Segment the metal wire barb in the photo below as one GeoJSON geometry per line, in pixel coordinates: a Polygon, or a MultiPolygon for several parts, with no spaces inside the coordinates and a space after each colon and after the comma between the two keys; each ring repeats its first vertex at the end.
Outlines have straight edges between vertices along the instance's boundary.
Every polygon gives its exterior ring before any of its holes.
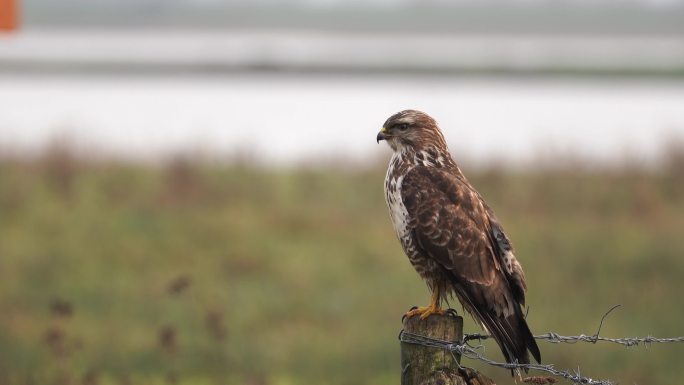
{"type": "MultiPolygon", "coordinates": [[[[652,336],[640,337],[633,337],[611,338],[604,337],[593,335],[591,336],[582,334],[574,336],[566,336],[553,332],[546,333],[534,336],[535,339],[547,341],[551,343],[561,343],[574,344],[578,342],[585,342],[594,344],[598,342],[609,342],[629,347],[637,346],[642,344],[647,345],[655,343],[684,343],[684,336],[679,337],[657,338],[652,336]]],[[[487,340],[492,336],[481,334],[466,334],[463,341],[468,342],[474,340],[487,340]]]]}
{"type": "Polygon", "coordinates": [[[606,318],[612,311],[622,306],[618,304],[609,309],[602,317],[597,332],[592,336],[587,336],[583,334],[576,336],[563,336],[553,332],[549,332],[545,334],[535,336],[535,338],[548,341],[554,343],[566,343],[573,344],[579,342],[589,342],[594,344],[600,341],[610,342],[620,344],[629,347],[638,345],[641,343],[647,344],[656,343],[661,343],[684,342],[684,337],[662,338],[655,338],[651,336],[644,337],[608,338],[599,336],[601,329],[606,318]]]}
{"type": "MultiPolygon", "coordinates": [[[[505,363],[494,361],[481,354],[478,350],[481,346],[471,346],[468,341],[488,339],[492,337],[484,334],[465,334],[461,342],[457,343],[436,339],[408,332],[402,330],[399,336],[401,342],[444,349],[450,352],[456,360],[455,354],[459,354],[464,357],[481,361],[489,365],[506,369],[517,370],[521,369],[542,371],[563,378],[576,384],[603,385],[612,385],[610,380],[597,380],[580,375],[579,368],[575,372],[555,369],[552,364],[533,364],[505,363]]],[[[684,343],[684,336],[667,338],[657,338],[650,336],[643,337],[609,338],[599,336],[601,329],[606,318],[610,313],[622,305],[615,305],[605,313],[601,319],[597,332],[591,336],[582,334],[575,336],[565,336],[552,332],[534,336],[535,339],[543,340],[553,343],[565,343],[572,344],[580,342],[596,343],[600,341],[620,344],[628,347],[637,346],[641,344],[664,343],[684,343]]]]}
{"type": "Polygon", "coordinates": [[[553,332],[549,332],[545,334],[535,336],[535,339],[546,340],[552,343],[566,343],[573,344],[579,342],[584,342],[595,343],[599,341],[610,342],[623,345],[628,347],[637,346],[640,344],[665,343],[680,343],[684,342],[684,337],[660,338],[656,338],[651,336],[627,338],[610,338],[595,336],[577,335],[579,336],[564,336],[553,332]]]}
{"type": "MultiPolygon", "coordinates": [[[[609,342],[619,344],[628,347],[637,346],[641,344],[648,345],[654,343],[680,343],[684,342],[684,336],[664,338],[657,338],[652,336],[640,337],[609,338],[599,336],[601,329],[606,318],[611,312],[622,305],[615,305],[605,313],[601,319],[597,332],[591,336],[582,334],[575,336],[566,336],[553,332],[548,332],[544,334],[535,335],[534,338],[540,340],[545,340],[552,343],[563,343],[574,344],[578,342],[596,343],[600,341],[603,342],[609,342]]],[[[480,334],[465,334],[463,341],[466,342],[473,340],[486,340],[492,336],[480,334]]]]}
{"type": "Polygon", "coordinates": [[[473,347],[469,346],[466,342],[456,343],[432,338],[408,332],[402,330],[399,336],[401,342],[429,347],[444,349],[454,354],[459,354],[463,357],[481,361],[489,365],[506,369],[518,370],[522,369],[542,371],[567,380],[577,384],[600,385],[612,385],[612,382],[605,380],[597,380],[581,375],[579,370],[573,373],[569,371],[555,369],[552,364],[531,364],[509,363],[498,362],[485,357],[473,347]]]}

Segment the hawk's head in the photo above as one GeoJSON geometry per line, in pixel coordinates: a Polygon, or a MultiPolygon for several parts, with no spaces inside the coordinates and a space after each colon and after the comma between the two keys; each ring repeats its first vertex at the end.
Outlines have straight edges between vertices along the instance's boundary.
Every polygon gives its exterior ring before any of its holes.
{"type": "Polygon", "coordinates": [[[447,150],[446,143],[442,134],[435,120],[424,112],[413,110],[404,110],[393,115],[386,120],[381,130],[377,135],[377,141],[385,140],[394,151],[400,151],[406,148],[412,149],[417,151],[429,147],[436,147],[446,152],[447,150]]]}

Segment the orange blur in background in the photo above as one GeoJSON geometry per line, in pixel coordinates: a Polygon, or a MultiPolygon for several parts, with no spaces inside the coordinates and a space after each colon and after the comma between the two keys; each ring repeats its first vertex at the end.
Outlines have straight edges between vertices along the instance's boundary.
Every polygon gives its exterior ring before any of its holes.
{"type": "Polygon", "coordinates": [[[0,30],[7,31],[13,30],[17,28],[18,24],[17,9],[17,0],[0,0],[0,30]]]}

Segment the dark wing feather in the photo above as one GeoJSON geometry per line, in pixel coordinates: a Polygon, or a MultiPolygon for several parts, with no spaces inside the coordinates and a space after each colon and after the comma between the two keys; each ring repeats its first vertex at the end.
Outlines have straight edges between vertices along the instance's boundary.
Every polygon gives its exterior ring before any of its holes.
{"type": "MultiPolygon", "coordinates": [[[[503,241],[510,244],[503,234],[501,227],[496,222],[494,229],[489,218],[489,210],[475,190],[464,180],[442,169],[417,166],[408,172],[402,183],[402,198],[409,215],[409,226],[421,253],[439,263],[445,270],[449,286],[465,307],[493,336],[499,345],[507,361],[512,362],[529,363],[528,348],[539,362],[539,350],[522,314],[520,292],[525,290],[515,286],[519,283],[510,280],[501,264],[500,255],[503,241]]],[[[446,284],[436,283],[442,287],[446,284]]]]}
{"type": "MultiPolygon", "coordinates": [[[[485,207],[487,211],[493,240],[497,247],[494,248],[496,252],[499,261],[504,261],[504,253],[512,253],[513,249],[511,243],[505,234],[501,225],[500,225],[493,212],[485,203],[485,207]]],[[[524,273],[519,265],[514,264],[511,271],[504,269],[507,275],[515,300],[523,306],[525,305],[525,293],[527,289],[525,279],[524,273]]]]}

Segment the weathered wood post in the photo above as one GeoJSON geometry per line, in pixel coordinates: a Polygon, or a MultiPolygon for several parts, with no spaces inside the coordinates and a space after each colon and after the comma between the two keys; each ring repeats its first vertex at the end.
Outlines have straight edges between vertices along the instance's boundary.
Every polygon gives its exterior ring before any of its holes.
{"type": "MultiPolygon", "coordinates": [[[[469,369],[459,369],[459,365],[450,352],[443,349],[401,342],[401,385],[494,385],[493,381],[477,372],[469,369]]],[[[462,340],[463,332],[463,318],[450,311],[443,315],[433,314],[423,321],[419,317],[405,318],[403,322],[403,331],[436,339],[458,343],[462,340]]],[[[460,356],[455,357],[460,361],[460,356]]]]}

